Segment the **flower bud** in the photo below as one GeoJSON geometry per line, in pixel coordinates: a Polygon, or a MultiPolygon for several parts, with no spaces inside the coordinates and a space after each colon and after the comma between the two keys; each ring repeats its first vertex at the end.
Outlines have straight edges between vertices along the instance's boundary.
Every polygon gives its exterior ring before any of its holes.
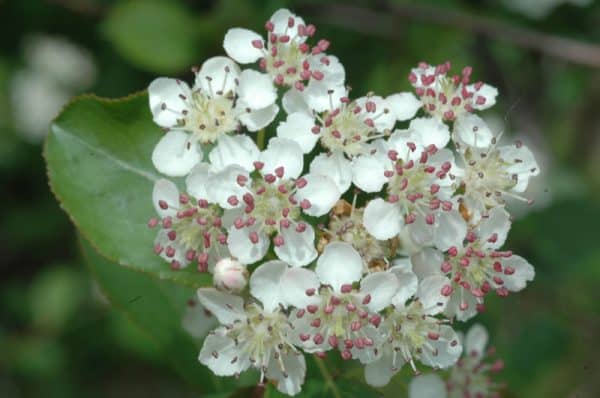
{"type": "Polygon", "coordinates": [[[238,293],[244,289],[248,282],[248,271],[245,265],[234,259],[230,258],[224,258],[217,262],[214,269],[213,281],[216,288],[222,290],[234,293],[238,293]]]}

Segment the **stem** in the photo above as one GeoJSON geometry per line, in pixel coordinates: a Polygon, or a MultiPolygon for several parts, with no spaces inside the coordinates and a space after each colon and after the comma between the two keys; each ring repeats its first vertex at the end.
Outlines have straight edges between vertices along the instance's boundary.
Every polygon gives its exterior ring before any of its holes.
{"type": "Polygon", "coordinates": [[[326,383],[331,393],[334,398],[343,398],[335,383],[332,376],[329,372],[326,366],[324,361],[320,358],[314,356],[314,360],[318,367],[320,372],[325,380],[326,383]]]}
{"type": "Polygon", "coordinates": [[[263,127],[257,134],[256,140],[257,146],[260,150],[263,150],[265,145],[266,131],[263,127]]]}

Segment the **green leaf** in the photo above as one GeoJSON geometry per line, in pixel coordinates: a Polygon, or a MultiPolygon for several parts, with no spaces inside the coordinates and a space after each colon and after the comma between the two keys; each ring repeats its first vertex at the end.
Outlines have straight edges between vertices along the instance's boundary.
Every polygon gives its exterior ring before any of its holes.
{"type": "Polygon", "coordinates": [[[102,32],[120,54],[134,65],[152,72],[160,72],[164,73],[177,72],[190,66],[197,59],[201,42],[196,32],[196,22],[191,13],[181,6],[178,2],[153,0],[130,0],[117,3],[111,10],[102,27],[102,32]]]}
{"type": "Polygon", "coordinates": [[[190,385],[195,387],[204,392],[213,392],[218,382],[215,376],[205,367],[198,362],[199,347],[191,336],[182,329],[182,319],[188,300],[195,295],[195,290],[177,285],[164,281],[159,281],[146,275],[132,271],[109,261],[98,254],[85,239],[80,239],[82,249],[87,264],[98,283],[102,291],[114,307],[121,311],[153,341],[161,353],[190,385]]]}
{"type": "Polygon", "coordinates": [[[210,284],[210,275],[199,273],[193,266],[174,272],[164,260],[154,254],[152,247],[156,231],[147,228],[147,221],[156,214],[150,199],[154,181],[159,178],[151,162],[152,149],[161,137],[161,131],[152,121],[146,94],[140,94],[120,100],[107,100],[89,96],[79,98],[68,105],[52,124],[44,152],[48,168],[48,174],[51,188],[65,210],[86,239],[104,256],[116,263],[188,286],[197,287],[210,284]]]}

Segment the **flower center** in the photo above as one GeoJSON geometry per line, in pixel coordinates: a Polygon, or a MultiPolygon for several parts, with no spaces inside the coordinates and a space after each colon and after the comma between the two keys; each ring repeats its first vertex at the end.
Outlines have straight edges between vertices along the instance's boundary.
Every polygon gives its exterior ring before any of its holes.
{"type": "Polygon", "coordinates": [[[215,142],[219,136],[233,131],[237,129],[239,124],[234,112],[235,96],[230,92],[223,95],[208,94],[197,90],[192,93],[190,110],[184,116],[183,124],[193,133],[193,138],[203,144],[215,142]]]}
{"type": "Polygon", "coordinates": [[[478,160],[469,150],[465,154],[465,158],[467,165],[463,181],[465,186],[465,194],[479,201],[488,207],[492,207],[504,202],[501,195],[511,190],[517,183],[517,175],[511,175],[505,170],[511,165],[500,157],[500,151],[494,149],[488,153],[482,153],[478,160]]]}

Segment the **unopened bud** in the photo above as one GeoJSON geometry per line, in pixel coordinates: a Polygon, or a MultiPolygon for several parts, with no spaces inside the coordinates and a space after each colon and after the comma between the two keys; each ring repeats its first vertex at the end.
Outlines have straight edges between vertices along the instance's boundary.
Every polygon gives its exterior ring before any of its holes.
{"type": "Polygon", "coordinates": [[[231,258],[225,258],[218,261],[215,266],[214,271],[213,280],[214,284],[217,289],[234,293],[238,293],[244,289],[248,282],[248,277],[249,275],[246,266],[238,261],[231,258]]]}

